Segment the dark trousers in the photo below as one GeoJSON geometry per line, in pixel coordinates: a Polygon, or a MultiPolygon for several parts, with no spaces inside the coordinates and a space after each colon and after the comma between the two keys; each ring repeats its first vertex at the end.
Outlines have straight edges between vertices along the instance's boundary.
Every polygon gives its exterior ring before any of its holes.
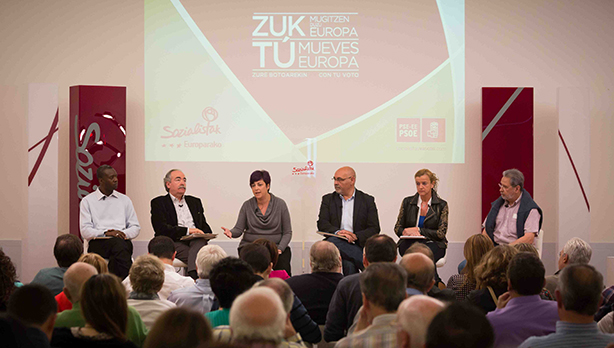
{"type": "Polygon", "coordinates": [[[342,258],[342,262],[343,274],[346,276],[353,274],[358,273],[359,270],[364,270],[363,259],[363,249],[359,246],[355,244],[350,243],[345,240],[335,237],[330,237],[326,239],[326,240],[334,244],[339,250],[342,258]]]}
{"type": "Polygon", "coordinates": [[[188,265],[187,269],[188,273],[192,271],[196,271],[195,261],[198,253],[200,249],[208,243],[208,240],[198,238],[190,241],[178,241],[174,242],[176,251],[176,258],[180,260],[188,265]]]}
{"type": "Polygon", "coordinates": [[[277,263],[274,268],[274,270],[284,270],[289,274],[287,275],[292,276],[291,271],[291,258],[292,256],[291,249],[289,246],[280,254],[279,254],[277,263]]]}
{"type": "MultiPolygon", "coordinates": [[[[432,241],[428,240],[403,239],[401,239],[398,247],[400,255],[403,256],[409,247],[416,242],[422,243],[429,247],[433,253],[434,257],[434,261],[436,264],[438,260],[445,256],[445,249],[438,248],[437,244],[432,241]]],[[[435,268],[435,277],[436,283],[442,282],[438,274],[436,266],[435,268]]]]}
{"type": "Polygon", "coordinates": [[[88,252],[90,252],[98,254],[104,258],[109,260],[108,267],[110,272],[116,275],[122,280],[128,276],[130,268],[132,265],[132,261],[133,245],[131,241],[114,237],[109,239],[102,239],[90,240],[89,243],[88,252]]]}

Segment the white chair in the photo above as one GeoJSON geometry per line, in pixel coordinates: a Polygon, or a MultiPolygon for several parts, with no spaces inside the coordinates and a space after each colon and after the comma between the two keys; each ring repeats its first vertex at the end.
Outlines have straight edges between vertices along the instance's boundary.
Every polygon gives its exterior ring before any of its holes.
{"type": "Polygon", "coordinates": [[[188,265],[182,261],[177,258],[176,257],[173,261],[173,267],[175,267],[177,273],[181,273],[180,272],[185,276],[187,273],[187,269],[188,265]]]}
{"type": "Polygon", "coordinates": [[[536,236],[534,244],[539,254],[540,259],[542,257],[543,243],[544,233],[543,229],[540,229],[540,230],[537,237],[536,236]]]}
{"type": "Polygon", "coordinates": [[[443,257],[439,259],[436,263],[436,267],[439,268],[443,267],[446,263],[447,259],[447,249],[446,249],[443,257]]]}

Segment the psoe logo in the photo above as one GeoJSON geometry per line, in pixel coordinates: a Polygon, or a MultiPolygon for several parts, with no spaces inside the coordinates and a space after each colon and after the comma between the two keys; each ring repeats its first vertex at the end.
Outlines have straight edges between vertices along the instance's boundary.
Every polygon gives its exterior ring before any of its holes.
{"type": "Polygon", "coordinates": [[[315,175],[315,171],[314,162],[310,160],[309,159],[306,166],[300,167],[293,167],[292,170],[292,175],[315,175]]]}
{"type": "Polygon", "coordinates": [[[181,138],[185,136],[195,135],[199,134],[206,135],[221,134],[220,126],[213,123],[218,119],[218,114],[217,110],[211,107],[206,107],[202,112],[201,116],[205,122],[205,124],[197,123],[192,127],[178,128],[173,128],[169,126],[164,126],[163,129],[165,134],[160,137],[164,139],[171,138],[181,138]]]}

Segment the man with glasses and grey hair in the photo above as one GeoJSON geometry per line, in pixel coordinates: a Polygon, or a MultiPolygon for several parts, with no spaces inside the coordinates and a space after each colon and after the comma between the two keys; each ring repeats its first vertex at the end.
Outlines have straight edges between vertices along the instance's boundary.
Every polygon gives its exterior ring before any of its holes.
{"type": "Polygon", "coordinates": [[[185,194],[187,187],[187,180],[183,172],[178,169],[170,169],[164,177],[164,187],[168,194],[157,197],[151,201],[151,220],[156,236],[167,236],[174,241],[177,253],[176,258],[188,265],[188,274],[194,279],[198,278],[195,262],[199,250],[207,243],[207,239],[197,238],[186,241],[181,241],[182,237],[194,234],[212,233],[211,227],[207,224],[201,199],[185,194]]]}
{"type": "Polygon", "coordinates": [[[530,195],[524,188],[524,175],[517,169],[510,169],[503,172],[503,176],[499,184],[500,197],[492,203],[491,209],[483,224],[483,234],[491,238],[496,245],[501,244],[508,244],[513,245],[519,243],[533,244],[536,236],[541,228],[543,217],[541,208],[535,203],[530,195]]]}
{"type": "Polygon", "coordinates": [[[346,276],[365,269],[362,263],[363,254],[362,250],[368,238],[380,232],[380,227],[377,209],[374,197],[355,189],[356,173],[352,167],[342,167],[336,171],[333,178],[335,192],[323,195],[317,223],[318,231],[337,234],[340,238],[330,237],[326,239],[337,246],[342,256],[343,272],[346,276]]]}
{"type": "Polygon", "coordinates": [[[546,277],[546,282],[545,287],[550,293],[554,294],[559,282],[559,275],[563,268],[570,264],[587,264],[590,262],[592,254],[592,249],[588,243],[577,237],[574,237],[567,242],[559,254],[558,265],[558,271],[552,275],[546,277]]]}

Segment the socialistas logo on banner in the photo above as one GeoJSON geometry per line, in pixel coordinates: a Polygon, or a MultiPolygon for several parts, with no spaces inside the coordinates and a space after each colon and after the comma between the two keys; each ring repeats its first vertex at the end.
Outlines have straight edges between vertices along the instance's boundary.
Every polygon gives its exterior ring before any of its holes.
{"type": "Polygon", "coordinates": [[[293,167],[292,170],[292,175],[315,175],[315,171],[314,162],[310,160],[309,159],[306,166],[300,167],[293,167]]]}
{"type": "Polygon", "coordinates": [[[222,143],[214,141],[210,142],[204,142],[192,141],[195,140],[201,140],[205,137],[222,133],[220,125],[215,123],[219,116],[217,110],[211,107],[207,107],[202,111],[201,116],[204,121],[204,123],[197,122],[192,126],[181,128],[173,128],[169,126],[163,126],[164,133],[159,138],[173,140],[173,142],[167,143],[163,143],[161,147],[179,148],[183,147],[194,148],[218,148],[222,147],[222,143]],[[183,141],[178,142],[172,139],[181,139],[183,141]],[[182,139],[180,138],[188,137],[188,139],[182,139]]]}

